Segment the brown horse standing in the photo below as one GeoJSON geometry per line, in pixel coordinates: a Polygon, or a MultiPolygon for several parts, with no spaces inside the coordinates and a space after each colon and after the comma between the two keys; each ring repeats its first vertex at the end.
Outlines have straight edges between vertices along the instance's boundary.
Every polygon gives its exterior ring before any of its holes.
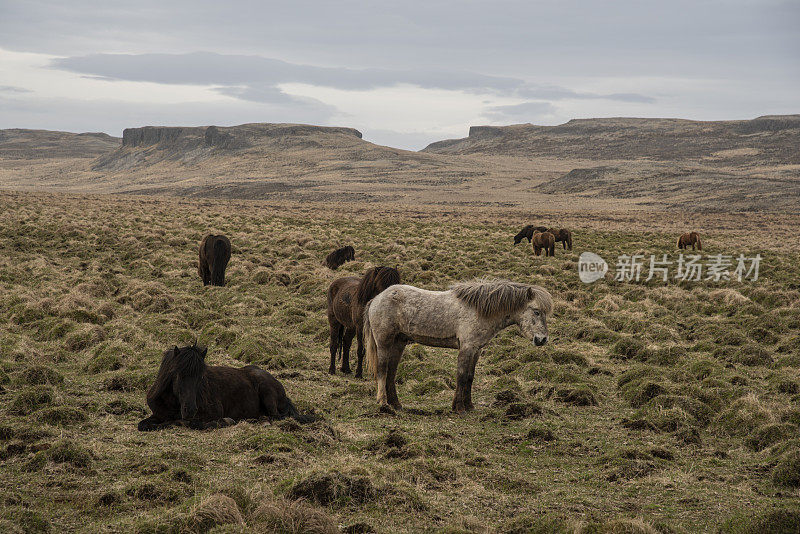
{"type": "Polygon", "coordinates": [[[147,393],[147,403],[154,414],[138,423],[139,431],[159,430],[177,424],[199,429],[227,426],[241,419],[257,419],[263,416],[273,419],[292,417],[301,422],[311,422],[311,417],[300,415],[286,393],[282,384],[269,373],[254,365],[237,368],[222,366],[207,366],[205,360],[207,348],[194,345],[181,348],[175,347],[164,352],[157,377],[147,393]]]}
{"type": "Polygon", "coordinates": [[[225,286],[225,270],[231,256],[231,245],[229,239],[223,235],[214,235],[210,234],[205,237],[200,244],[199,253],[198,272],[202,280],[204,285],[225,286]]]}
{"type": "Polygon", "coordinates": [[[678,240],[678,248],[683,249],[687,248],[691,245],[693,251],[696,245],[698,251],[702,251],[702,245],[698,233],[693,231],[694,232],[685,233],[680,236],[678,240]]]}
{"type": "Polygon", "coordinates": [[[555,242],[562,242],[564,249],[572,250],[572,232],[566,229],[560,229],[552,228],[547,231],[554,235],[555,242]]]}
{"type": "Polygon", "coordinates": [[[536,256],[540,255],[542,250],[544,250],[546,256],[554,256],[555,244],[555,238],[551,232],[537,232],[539,231],[533,233],[532,242],[533,250],[536,256]]]}
{"type": "Polygon", "coordinates": [[[363,278],[350,276],[337,279],[330,285],[327,295],[328,306],[327,311],[330,328],[330,374],[335,374],[335,367],[337,351],[342,355],[341,373],[350,373],[349,354],[353,337],[357,336],[357,365],[355,377],[362,378],[362,367],[365,350],[363,340],[363,323],[362,316],[365,305],[373,298],[387,288],[401,282],[398,270],[390,267],[378,266],[367,271],[363,278]]]}

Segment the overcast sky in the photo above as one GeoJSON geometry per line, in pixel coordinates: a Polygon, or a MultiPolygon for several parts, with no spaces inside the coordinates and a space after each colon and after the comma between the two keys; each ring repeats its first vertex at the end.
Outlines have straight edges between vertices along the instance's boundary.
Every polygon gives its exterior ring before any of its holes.
{"type": "Polygon", "coordinates": [[[435,140],[466,136],[470,125],[531,123],[553,125],[575,118],[619,116],[676,117],[706,120],[739,119],[768,114],[800,113],[800,0],[540,1],[433,1],[326,0],[273,2],[177,0],[96,1],[0,0],[0,128],[35,128],[74,131],[102,131],[119,136],[125,127],[152,125],[231,125],[249,122],[292,122],[355,127],[372,142],[416,150],[435,140]]]}

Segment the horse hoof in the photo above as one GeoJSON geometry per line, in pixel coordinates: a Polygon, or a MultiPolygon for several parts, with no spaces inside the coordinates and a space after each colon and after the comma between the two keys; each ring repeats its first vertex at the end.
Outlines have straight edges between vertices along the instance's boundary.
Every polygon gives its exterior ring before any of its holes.
{"type": "Polygon", "coordinates": [[[465,413],[469,408],[462,403],[455,403],[452,408],[453,412],[460,414],[465,413]]]}
{"type": "Polygon", "coordinates": [[[362,373],[359,371],[357,371],[354,376],[354,378],[363,378],[362,373]]]}
{"type": "Polygon", "coordinates": [[[391,415],[396,415],[396,413],[395,409],[391,406],[387,404],[386,404],[379,406],[379,412],[391,415]]]}
{"type": "Polygon", "coordinates": [[[330,368],[329,370],[329,374],[334,375],[336,374],[335,368],[330,368]]]}
{"type": "Polygon", "coordinates": [[[236,422],[234,419],[227,417],[226,417],[222,419],[223,426],[231,426],[236,424],[236,422]]]}
{"type": "Polygon", "coordinates": [[[342,368],[341,371],[344,374],[351,374],[352,372],[350,368],[342,368]]]}

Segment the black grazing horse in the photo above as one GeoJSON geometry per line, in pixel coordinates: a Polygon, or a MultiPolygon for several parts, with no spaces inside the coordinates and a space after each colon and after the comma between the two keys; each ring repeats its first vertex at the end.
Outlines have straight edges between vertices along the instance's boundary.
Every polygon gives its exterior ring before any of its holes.
{"type": "Polygon", "coordinates": [[[198,272],[202,280],[204,285],[225,286],[225,270],[231,256],[231,245],[229,239],[223,235],[215,235],[209,234],[202,241],[199,250],[198,272]]]}
{"type": "Polygon", "coordinates": [[[175,347],[165,352],[155,382],[147,392],[147,403],[154,414],[138,423],[139,431],[159,430],[176,424],[198,429],[215,428],[232,424],[236,421],[244,419],[257,419],[263,416],[273,419],[292,417],[301,422],[309,422],[310,418],[300,415],[286,394],[283,385],[269,373],[253,365],[237,368],[222,366],[207,366],[204,360],[208,349],[195,345],[181,348],[175,347]]]}
{"type": "Polygon", "coordinates": [[[354,254],[354,248],[351,246],[346,246],[333,251],[325,258],[325,265],[331,269],[335,270],[347,261],[352,261],[355,259],[354,254]]]}
{"type": "Polygon", "coordinates": [[[526,225],[528,226],[523,227],[521,231],[514,237],[514,245],[519,244],[523,238],[527,238],[530,244],[532,239],[534,231],[543,232],[547,231],[547,228],[542,226],[526,225]]]}
{"type": "Polygon", "coordinates": [[[400,276],[398,270],[391,267],[379,266],[368,270],[362,278],[353,276],[338,278],[331,283],[327,295],[328,308],[327,313],[330,329],[330,352],[331,358],[329,372],[335,375],[335,366],[337,353],[341,354],[341,373],[350,373],[349,354],[353,337],[357,336],[357,364],[355,378],[362,378],[362,365],[365,352],[363,337],[363,309],[369,301],[388,287],[400,283],[400,276]]]}

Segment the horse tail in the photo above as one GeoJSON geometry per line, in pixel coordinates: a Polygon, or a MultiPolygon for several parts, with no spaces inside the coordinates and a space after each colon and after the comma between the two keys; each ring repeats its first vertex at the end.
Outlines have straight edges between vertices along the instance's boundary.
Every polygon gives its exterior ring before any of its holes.
{"type": "Polygon", "coordinates": [[[366,352],[365,356],[367,369],[374,379],[375,378],[378,364],[378,353],[376,340],[370,324],[369,315],[370,302],[365,306],[363,314],[363,333],[366,352]]]}
{"type": "Polygon", "coordinates": [[[224,275],[226,263],[225,259],[228,251],[226,244],[222,239],[217,238],[214,242],[213,248],[212,269],[212,281],[214,285],[223,286],[224,284],[224,275]]]}
{"type": "Polygon", "coordinates": [[[678,239],[678,240],[677,244],[679,249],[682,248],[682,242],[683,236],[681,235],[678,239]]]}
{"type": "Polygon", "coordinates": [[[280,414],[282,418],[290,417],[302,424],[310,423],[315,421],[316,417],[309,415],[304,415],[300,413],[290,399],[287,396],[285,410],[280,414]]]}

